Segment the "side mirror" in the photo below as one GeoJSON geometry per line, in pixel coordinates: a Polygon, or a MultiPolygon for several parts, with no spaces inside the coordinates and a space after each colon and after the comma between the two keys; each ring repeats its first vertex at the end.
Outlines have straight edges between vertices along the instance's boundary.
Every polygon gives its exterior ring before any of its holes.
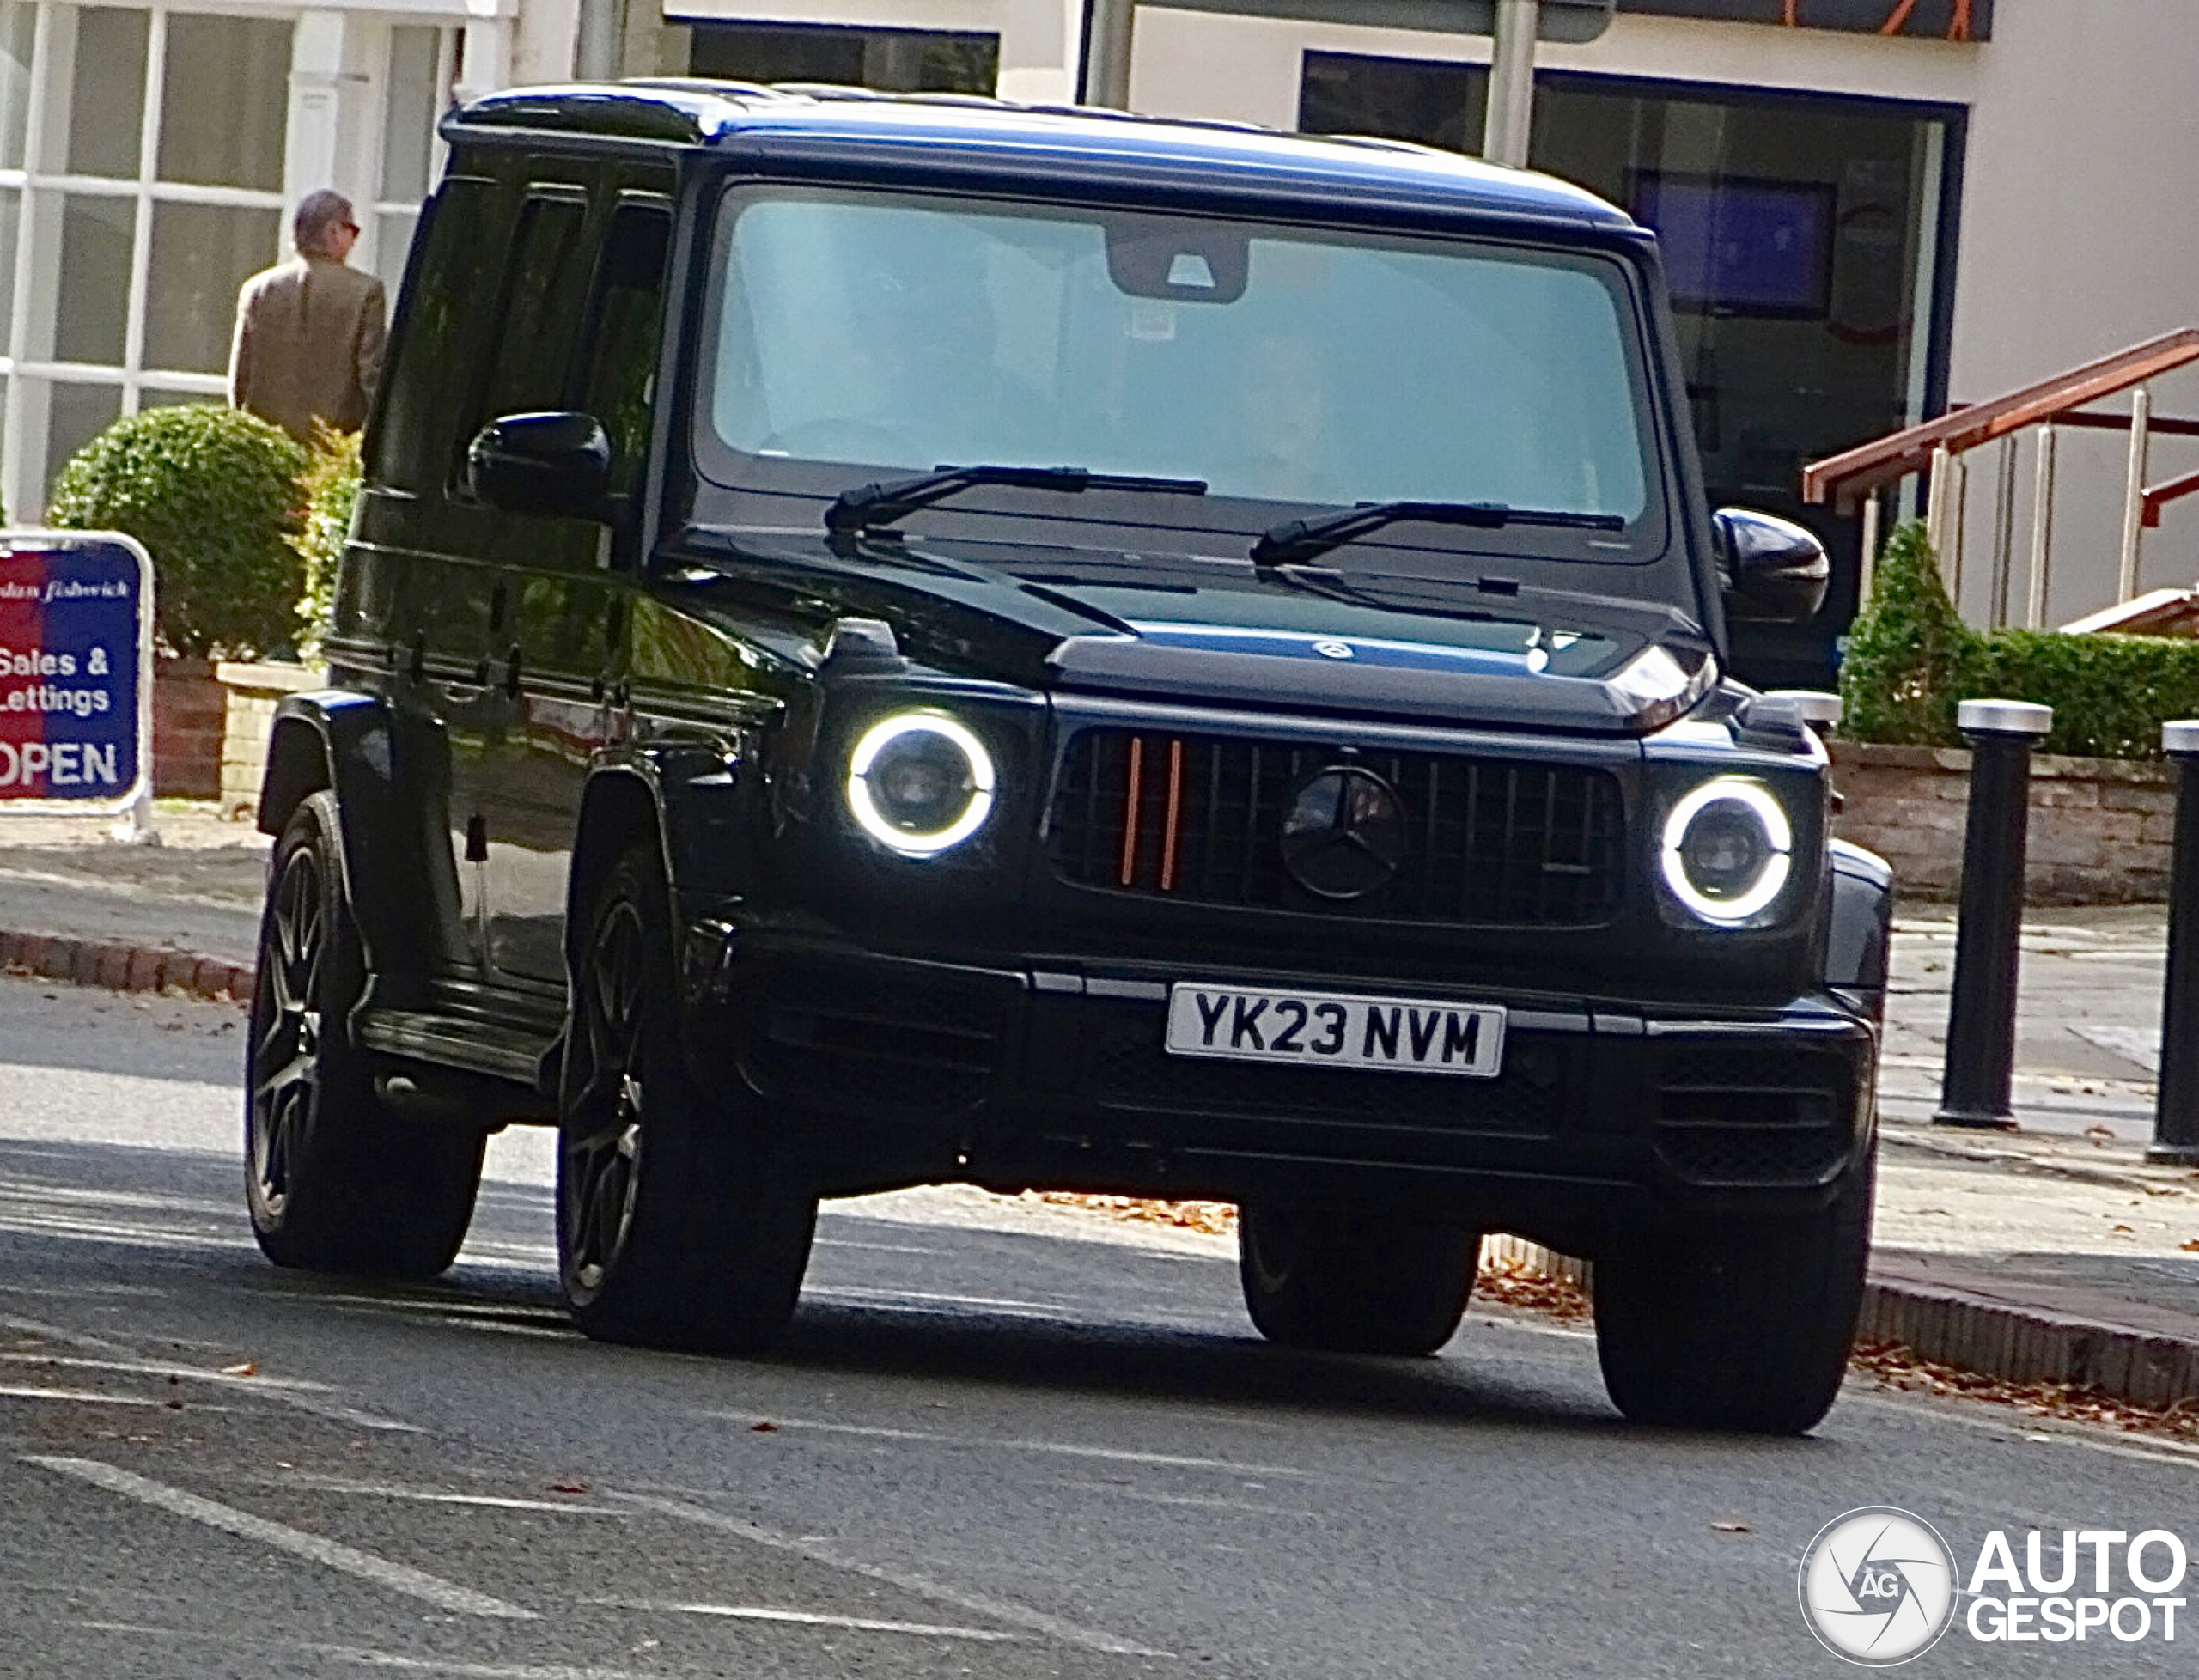
{"type": "Polygon", "coordinates": [[[609,517],[611,446],[600,423],[584,412],[553,411],[507,415],[490,423],[477,434],[468,447],[466,480],[469,491],[478,502],[502,511],[545,516],[604,520],[609,517]]]}
{"type": "Polygon", "coordinates": [[[1813,533],[1794,522],[1753,511],[1729,508],[1714,514],[1712,522],[1715,557],[1723,579],[1728,610],[1737,618],[1795,624],[1812,618],[1823,605],[1830,583],[1830,563],[1824,545],[1813,533]]]}

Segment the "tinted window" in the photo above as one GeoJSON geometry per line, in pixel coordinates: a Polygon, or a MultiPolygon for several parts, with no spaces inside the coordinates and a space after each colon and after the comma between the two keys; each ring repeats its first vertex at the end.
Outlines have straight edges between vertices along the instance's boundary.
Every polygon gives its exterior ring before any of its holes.
{"type": "Polygon", "coordinates": [[[481,424],[503,414],[561,408],[588,279],[588,253],[582,237],[587,220],[587,199],[576,187],[570,193],[533,192],[522,201],[495,322],[497,346],[475,418],[481,424]]]}
{"type": "Polygon", "coordinates": [[[662,311],[664,277],[672,225],[668,206],[629,201],[618,204],[612,213],[588,316],[592,337],[576,405],[602,422],[613,447],[612,489],[615,494],[637,490],[649,446],[662,311]]]}
{"type": "Polygon", "coordinates": [[[467,396],[477,388],[480,347],[484,341],[478,304],[483,291],[494,279],[493,262],[499,247],[497,185],[484,179],[458,177],[447,180],[427,206],[412,255],[394,337],[385,370],[383,400],[368,446],[369,477],[380,484],[423,493],[442,487],[467,396]]]}

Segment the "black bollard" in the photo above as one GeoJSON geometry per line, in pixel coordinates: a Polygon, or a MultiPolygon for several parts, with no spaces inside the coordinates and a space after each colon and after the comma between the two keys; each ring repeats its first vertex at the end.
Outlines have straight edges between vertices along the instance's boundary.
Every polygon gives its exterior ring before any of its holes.
{"type": "Polygon", "coordinates": [[[2019,939],[2024,893],[2031,757],[2036,744],[2052,727],[2051,708],[2022,702],[1987,699],[1959,702],[1957,721],[1972,749],[1957,947],[1940,1106],[1933,1117],[1934,1124],[2013,1130],[2017,1125],[2010,1106],[2019,939]]]}
{"type": "Polygon", "coordinates": [[[2162,1010],[2160,1053],[2153,1140],[2146,1159],[2159,1164],[2199,1166],[2199,720],[2165,722],[2161,736],[2163,750],[2176,766],[2178,797],[2172,869],[2166,970],[2162,1010]]]}

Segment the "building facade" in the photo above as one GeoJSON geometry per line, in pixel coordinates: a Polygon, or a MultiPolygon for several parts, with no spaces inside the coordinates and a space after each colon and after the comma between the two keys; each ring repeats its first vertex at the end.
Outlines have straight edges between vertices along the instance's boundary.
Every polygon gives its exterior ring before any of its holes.
{"type": "MultiPolygon", "coordinates": [[[[1860,521],[1799,501],[1802,463],[2199,319],[2199,21],[2184,0],[1621,0],[1615,25],[1595,43],[1542,47],[1532,161],[1627,206],[1665,234],[1699,441],[1716,497],[1807,518],[1842,556],[1849,595],[1795,645],[1802,659],[1851,609],[1860,521]]],[[[983,93],[1043,104],[1078,95],[1088,0],[326,0],[313,8],[233,0],[220,9],[0,0],[0,492],[12,513],[34,513],[57,466],[119,412],[219,393],[237,282],[282,253],[286,206],[308,187],[333,184],[368,211],[359,259],[394,282],[411,222],[436,163],[432,119],[454,94],[570,74],[585,6],[612,5],[628,70],[983,93]]],[[[1135,109],[1477,148],[1491,44],[1479,37],[1242,15],[1254,0],[1142,5],[1130,73],[1135,109]]],[[[2062,438],[2047,622],[2059,623],[2112,599],[2124,488],[2126,436],[2097,430],[2062,438]]],[[[1995,567],[2019,567],[2001,493],[2028,509],[2030,455],[1971,476],[1960,593],[1974,620],[1995,615],[1995,567]]],[[[2147,535],[2141,588],[2199,578],[2199,497],[2147,535]]],[[[2171,428],[2153,444],[2148,483],[2199,468],[2199,440],[2171,428]]],[[[2199,374],[2161,381],[2156,414],[2199,420],[2199,374]]],[[[1307,0],[1277,0],[1270,11],[1318,13],[1307,0]]]]}

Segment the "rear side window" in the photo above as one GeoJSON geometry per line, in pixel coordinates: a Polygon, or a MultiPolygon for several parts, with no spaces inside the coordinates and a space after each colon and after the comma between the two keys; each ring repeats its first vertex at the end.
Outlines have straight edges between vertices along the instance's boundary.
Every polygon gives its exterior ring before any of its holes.
{"type": "Polygon", "coordinates": [[[587,201],[582,188],[533,189],[522,201],[493,324],[496,347],[474,417],[476,427],[504,414],[563,407],[573,344],[588,284],[587,201]]]}
{"type": "Polygon", "coordinates": [[[450,442],[470,394],[478,387],[479,354],[484,340],[479,300],[495,282],[496,258],[503,247],[499,184],[486,179],[454,176],[446,180],[425,209],[403,290],[403,301],[384,377],[386,390],[368,447],[368,478],[374,483],[417,493],[440,490],[450,460],[450,442]]]}

